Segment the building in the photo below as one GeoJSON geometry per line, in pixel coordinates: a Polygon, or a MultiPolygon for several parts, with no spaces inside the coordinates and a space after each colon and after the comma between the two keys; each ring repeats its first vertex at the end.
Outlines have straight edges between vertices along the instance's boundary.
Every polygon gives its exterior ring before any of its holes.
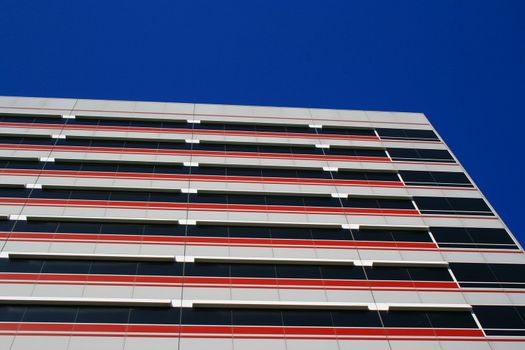
{"type": "Polygon", "coordinates": [[[423,114],[265,107],[9,97],[0,97],[1,166],[0,349],[29,349],[163,349],[382,350],[411,349],[476,350],[523,349],[525,340],[525,255],[519,245],[423,114]]]}

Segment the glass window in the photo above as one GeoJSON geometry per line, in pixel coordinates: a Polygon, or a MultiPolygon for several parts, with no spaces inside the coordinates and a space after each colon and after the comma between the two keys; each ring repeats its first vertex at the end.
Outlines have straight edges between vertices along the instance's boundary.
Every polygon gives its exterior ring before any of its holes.
{"type": "Polygon", "coordinates": [[[131,308],[130,311],[131,311],[129,321],[130,324],[179,324],[180,320],[180,308],[169,308],[147,307],[142,307],[140,308],[131,308]]]}
{"type": "Polygon", "coordinates": [[[322,277],[324,279],[330,279],[361,280],[366,279],[366,277],[363,268],[360,266],[320,266],[322,277]]]}
{"type": "Polygon", "coordinates": [[[253,195],[241,194],[237,195],[233,194],[228,194],[227,197],[227,203],[230,204],[244,204],[261,205],[265,205],[267,200],[268,199],[264,196],[260,195],[253,195]]]}
{"type": "Polygon", "coordinates": [[[78,314],[76,319],[76,323],[120,323],[124,324],[128,323],[129,316],[130,312],[130,308],[108,307],[78,307],[78,314]]]}
{"type": "Polygon", "coordinates": [[[42,266],[42,261],[36,260],[25,260],[19,259],[21,260],[5,259],[0,259],[0,267],[1,271],[10,272],[34,273],[40,273],[42,266]]]}
{"type": "Polygon", "coordinates": [[[21,321],[26,310],[26,307],[21,305],[0,305],[0,322],[17,322],[21,321]]]}
{"type": "Polygon", "coordinates": [[[397,267],[376,266],[370,267],[366,266],[364,268],[367,276],[369,280],[402,280],[411,281],[410,276],[407,270],[408,269],[397,267]]]}
{"type": "Polygon", "coordinates": [[[406,269],[409,274],[411,279],[415,281],[453,281],[452,277],[449,272],[447,268],[436,268],[414,267],[407,267],[406,269]]]}
{"type": "Polygon", "coordinates": [[[501,282],[511,283],[512,282],[525,283],[525,264],[489,264],[489,267],[492,271],[498,280],[501,282]]]}
{"type": "Polygon", "coordinates": [[[153,275],[176,276],[182,276],[183,272],[183,264],[175,262],[174,263],[164,262],[140,262],[138,264],[136,274],[139,275],[153,275]]]}
{"type": "Polygon", "coordinates": [[[86,274],[88,274],[90,270],[91,265],[91,261],[87,261],[53,260],[41,261],[42,267],[41,271],[36,271],[34,272],[49,273],[86,274]]]}
{"type": "Polygon", "coordinates": [[[474,306],[473,309],[475,314],[483,328],[496,329],[525,329],[525,324],[516,308],[512,306],[474,306]]]}
{"type": "Polygon", "coordinates": [[[487,264],[475,263],[455,263],[453,262],[448,264],[449,266],[458,281],[488,282],[497,282],[496,278],[487,264]]]}
{"type": "Polygon", "coordinates": [[[244,277],[271,278],[275,278],[276,276],[275,266],[271,264],[238,264],[234,263],[230,265],[230,273],[231,277],[244,277]]]}
{"type": "Polygon", "coordinates": [[[230,264],[208,263],[185,263],[184,268],[184,275],[189,276],[205,276],[226,277],[230,277],[230,264]]]}
{"type": "Polygon", "coordinates": [[[102,274],[125,275],[135,275],[137,272],[137,262],[112,261],[92,261],[91,264],[90,274],[102,274]]]}
{"type": "Polygon", "coordinates": [[[359,310],[339,310],[335,311],[331,311],[331,315],[333,320],[333,325],[336,327],[382,327],[381,321],[379,317],[379,313],[375,311],[359,310]]]}
{"type": "Polygon", "coordinates": [[[276,269],[276,274],[277,278],[295,278],[316,279],[320,279],[322,278],[321,274],[321,270],[319,266],[311,265],[284,265],[277,264],[279,265],[275,265],[276,269]]]}
{"type": "Polygon", "coordinates": [[[231,310],[227,309],[212,309],[186,308],[182,308],[182,324],[195,325],[232,325],[232,316],[231,310]]]}
{"type": "Polygon", "coordinates": [[[76,317],[78,308],[77,307],[57,306],[35,306],[31,305],[33,306],[28,306],[21,322],[60,322],[69,323],[74,322],[76,317]]]}
{"type": "Polygon", "coordinates": [[[425,312],[411,311],[380,311],[381,318],[385,327],[390,328],[402,328],[406,327],[417,328],[430,328],[431,326],[430,322],[425,312]]]}
{"type": "Polygon", "coordinates": [[[329,311],[319,310],[283,310],[282,313],[284,326],[311,326],[311,325],[328,327],[332,326],[332,322],[331,315],[329,311]]]}
{"type": "Polygon", "coordinates": [[[280,310],[273,310],[251,309],[233,309],[232,311],[233,325],[262,325],[273,326],[282,326],[282,316],[280,310]]]}
{"type": "Polygon", "coordinates": [[[440,162],[453,163],[455,162],[453,158],[450,153],[446,150],[420,149],[391,148],[387,148],[388,153],[389,153],[393,160],[405,160],[433,162],[433,161],[440,162]]]}
{"type": "Polygon", "coordinates": [[[266,199],[267,205],[272,205],[291,206],[303,206],[304,204],[303,202],[303,198],[299,196],[287,196],[269,195],[271,196],[266,196],[266,199]]]}
{"type": "Polygon", "coordinates": [[[436,328],[478,328],[478,327],[470,312],[455,311],[454,312],[427,311],[427,314],[433,327],[436,328]]]}
{"type": "Polygon", "coordinates": [[[150,192],[149,195],[149,201],[152,202],[171,202],[184,203],[188,202],[188,194],[184,193],[174,192],[150,192]]]}
{"type": "Polygon", "coordinates": [[[29,220],[27,221],[16,221],[16,226],[15,224],[12,231],[21,232],[48,232],[52,233],[56,231],[58,227],[58,222],[34,221],[29,220]]]}

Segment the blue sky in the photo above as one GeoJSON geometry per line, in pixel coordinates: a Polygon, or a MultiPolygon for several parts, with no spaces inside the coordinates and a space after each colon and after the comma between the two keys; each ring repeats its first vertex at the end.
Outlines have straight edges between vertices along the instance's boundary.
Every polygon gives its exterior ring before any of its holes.
{"type": "Polygon", "coordinates": [[[0,95],[91,98],[291,106],[376,110],[417,111],[426,114],[515,234],[525,243],[525,220],[521,219],[523,209],[525,164],[521,144],[524,125],[525,77],[525,1],[496,0],[492,1],[475,0],[293,1],[254,0],[120,1],[48,1],[0,0],[0,95]]]}

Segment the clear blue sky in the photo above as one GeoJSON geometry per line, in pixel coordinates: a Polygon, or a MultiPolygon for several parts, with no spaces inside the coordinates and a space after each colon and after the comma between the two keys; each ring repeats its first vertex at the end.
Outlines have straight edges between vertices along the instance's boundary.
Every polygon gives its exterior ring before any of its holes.
{"type": "Polygon", "coordinates": [[[515,234],[525,243],[525,186],[525,162],[522,148],[525,92],[525,1],[496,0],[492,1],[475,0],[293,1],[252,0],[226,1],[215,0],[85,1],[52,1],[0,0],[0,95],[91,98],[290,106],[425,112],[515,234]]]}

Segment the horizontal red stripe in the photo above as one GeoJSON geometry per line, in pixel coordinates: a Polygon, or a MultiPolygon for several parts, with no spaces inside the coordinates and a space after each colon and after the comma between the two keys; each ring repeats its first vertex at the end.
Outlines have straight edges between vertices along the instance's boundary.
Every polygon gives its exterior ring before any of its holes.
{"type": "Polygon", "coordinates": [[[219,204],[184,203],[164,202],[143,202],[96,200],[82,200],[72,199],[68,200],[56,199],[24,198],[12,198],[0,197],[0,203],[10,205],[58,206],[79,207],[113,207],[143,209],[176,210],[189,210],[204,211],[208,210],[219,211],[254,211],[298,213],[317,213],[343,215],[348,214],[392,215],[419,215],[418,211],[411,209],[390,209],[356,208],[324,207],[310,207],[288,206],[269,205],[219,204]]]}
{"type": "Polygon", "coordinates": [[[323,139],[346,140],[356,140],[384,142],[392,142],[434,144],[441,144],[442,142],[438,140],[382,139],[374,136],[336,134],[297,133],[279,132],[244,131],[234,130],[193,129],[177,128],[139,127],[110,126],[98,125],[64,124],[28,123],[9,122],[0,122],[0,127],[14,128],[50,129],[63,130],[61,129],[74,130],[107,131],[128,132],[178,134],[205,135],[237,136],[256,137],[285,138],[308,138],[323,139]]]}
{"type": "Polygon", "coordinates": [[[159,127],[134,127],[116,126],[94,125],[68,124],[25,123],[9,122],[0,122],[0,127],[26,128],[39,129],[54,129],[102,131],[153,133],[161,133],[209,135],[240,136],[252,137],[295,138],[335,139],[351,140],[380,141],[378,137],[374,136],[349,135],[337,134],[296,133],[280,132],[241,131],[231,130],[194,129],[159,127]]]}
{"type": "Polygon", "coordinates": [[[84,234],[52,233],[10,232],[0,232],[0,238],[19,239],[40,239],[47,238],[57,240],[68,240],[113,241],[133,242],[146,244],[151,243],[168,243],[180,245],[190,244],[203,245],[234,245],[257,246],[278,246],[282,245],[288,247],[295,246],[315,248],[314,247],[354,248],[371,247],[396,249],[405,248],[438,248],[434,243],[404,242],[358,241],[314,240],[274,239],[250,238],[228,238],[184,236],[150,236],[111,234],[112,235],[84,234]]]}
{"type": "Polygon", "coordinates": [[[57,146],[0,144],[0,149],[28,150],[58,152],[71,152],[94,153],[112,153],[149,154],[181,156],[198,156],[221,157],[259,158],[278,159],[291,159],[326,160],[373,162],[403,164],[421,164],[451,166],[459,166],[459,163],[415,161],[393,161],[389,158],[377,157],[337,156],[315,155],[303,155],[266,153],[244,152],[222,152],[206,151],[184,150],[160,150],[150,149],[128,148],[89,147],[81,146],[57,146]]]}
{"type": "Polygon", "coordinates": [[[149,173],[106,172],[82,171],[46,170],[12,169],[1,169],[0,174],[24,176],[42,176],[65,177],[81,177],[88,178],[92,177],[101,178],[141,179],[150,180],[194,181],[231,182],[266,183],[291,184],[301,184],[355,186],[378,187],[403,187],[403,183],[398,181],[339,180],[325,179],[303,178],[262,177],[238,176],[205,175],[185,174],[171,174],[149,173]]]}
{"type": "MultiPolygon", "coordinates": [[[[164,334],[160,335],[156,334],[127,333],[124,335],[128,338],[153,338],[157,339],[162,338],[171,339],[175,338],[188,339],[227,339],[276,340],[280,339],[293,340],[306,340],[310,341],[321,340],[360,341],[375,341],[379,340],[383,341],[387,340],[391,342],[394,341],[443,341],[466,342],[474,342],[509,343],[518,343],[525,342],[525,339],[516,338],[488,337],[471,337],[467,338],[457,337],[441,337],[437,338],[433,337],[390,337],[386,338],[361,336],[339,336],[335,337],[319,336],[288,336],[284,338],[281,336],[259,335],[201,335],[171,334],[164,334]]],[[[75,337],[122,337],[124,334],[116,333],[91,333],[87,332],[79,333],[70,333],[66,334],[57,332],[0,332],[0,335],[4,335],[33,336],[37,337],[44,336],[63,336],[65,335],[75,337]]]]}
{"type": "Polygon", "coordinates": [[[187,284],[199,285],[212,288],[216,285],[221,285],[233,288],[237,286],[250,286],[250,288],[258,288],[259,286],[274,287],[284,286],[301,288],[316,287],[324,287],[328,289],[331,287],[345,288],[362,287],[372,288],[379,287],[390,287],[414,289],[425,288],[458,289],[458,285],[454,282],[416,281],[388,281],[358,280],[304,279],[280,278],[266,278],[234,277],[230,278],[226,277],[158,276],[107,275],[89,274],[27,273],[0,273],[0,280],[3,282],[10,281],[15,283],[18,281],[31,281],[37,283],[56,282],[60,281],[65,282],[83,282],[94,283],[99,282],[107,285],[108,282],[113,283],[132,283],[135,285],[155,283],[160,286],[181,286],[187,284]]]}
{"type": "Polygon", "coordinates": [[[355,336],[426,336],[479,337],[483,337],[483,332],[479,329],[465,329],[401,328],[350,328],[316,327],[248,326],[218,326],[204,325],[200,326],[188,325],[147,325],[125,324],[103,324],[59,323],[0,323],[0,330],[7,331],[17,331],[21,332],[28,331],[77,332],[106,332],[129,333],[154,333],[159,335],[172,333],[191,334],[196,335],[200,334],[207,335],[217,334],[242,335],[248,334],[255,335],[259,334],[276,335],[298,335],[355,336]]]}
{"type": "Polygon", "coordinates": [[[55,241],[78,242],[125,243],[190,245],[231,246],[263,247],[310,248],[345,249],[365,249],[370,248],[375,249],[414,250],[433,250],[457,252],[485,252],[514,253],[521,254],[520,250],[490,249],[449,249],[439,248],[435,243],[413,242],[392,242],[370,241],[347,241],[325,240],[266,239],[258,238],[232,238],[177,236],[169,236],[106,234],[83,234],[61,233],[29,232],[0,232],[0,239],[4,239],[26,241],[46,241],[51,242],[55,241]]]}
{"type": "Polygon", "coordinates": [[[227,157],[256,158],[289,159],[329,160],[355,161],[391,163],[390,159],[386,157],[343,156],[336,156],[309,154],[267,153],[245,152],[230,152],[208,151],[186,150],[155,149],[139,148],[94,147],[78,146],[59,146],[16,144],[0,144],[0,149],[31,150],[74,152],[114,153],[147,154],[163,155],[196,156],[227,157]]]}
{"type": "Polygon", "coordinates": [[[175,175],[171,174],[151,173],[104,172],[81,171],[43,170],[15,169],[1,169],[0,174],[15,176],[38,176],[61,177],[88,178],[134,179],[155,180],[186,181],[229,182],[262,183],[293,184],[309,185],[344,186],[375,187],[401,188],[400,187],[419,189],[466,191],[478,191],[473,187],[424,186],[405,185],[400,181],[379,181],[357,180],[346,180],[303,178],[264,177],[207,175],[185,174],[175,175]]]}
{"type": "Polygon", "coordinates": [[[379,216],[417,216],[423,218],[462,218],[484,220],[498,220],[497,216],[457,215],[430,214],[422,215],[416,210],[406,209],[383,209],[361,208],[318,207],[281,206],[241,205],[210,204],[184,203],[148,202],[107,201],[91,200],[68,200],[25,198],[0,198],[0,204],[11,205],[54,206],[93,208],[112,207],[131,209],[158,210],[212,211],[243,212],[273,212],[281,214],[295,214],[320,213],[330,215],[379,216]]]}

